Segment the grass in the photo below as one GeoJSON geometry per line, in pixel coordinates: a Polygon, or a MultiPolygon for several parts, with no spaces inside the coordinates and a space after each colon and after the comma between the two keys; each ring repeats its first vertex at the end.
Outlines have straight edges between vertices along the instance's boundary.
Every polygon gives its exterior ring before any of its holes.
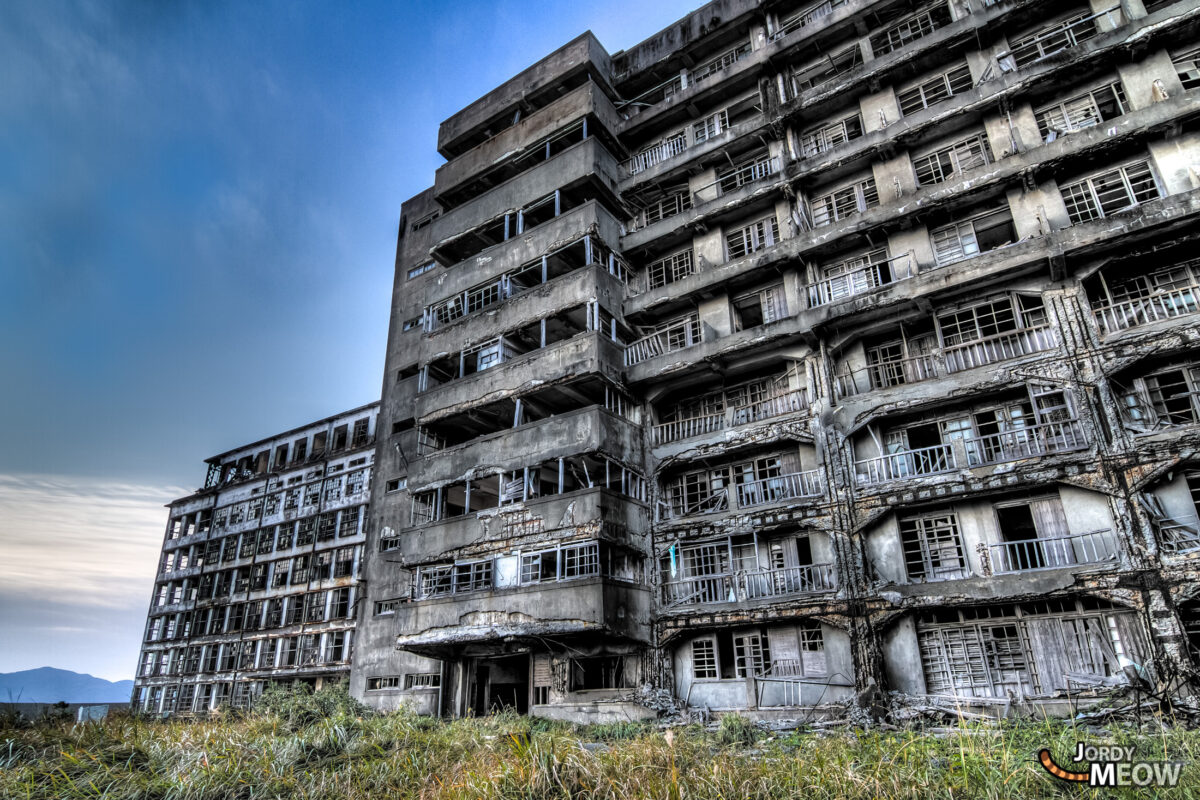
{"type": "Polygon", "coordinates": [[[1000,726],[966,726],[941,736],[917,730],[885,732],[848,729],[830,734],[807,732],[769,734],[739,722],[724,722],[713,732],[697,726],[661,731],[651,726],[632,724],[579,727],[507,715],[442,723],[410,714],[370,715],[350,703],[334,702],[328,716],[313,717],[294,703],[246,716],[196,721],[149,721],[126,715],[80,725],[57,721],[0,728],[0,798],[214,800],[264,798],[351,800],[406,798],[721,798],[956,798],[1200,798],[1200,732],[1168,727],[1150,734],[1115,726],[1102,735],[1087,734],[1064,722],[1011,723],[1000,726]],[[1188,760],[1179,788],[1083,789],[1051,779],[1032,759],[1040,748],[1049,746],[1065,768],[1078,738],[1093,744],[1134,745],[1138,759],[1188,760]],[[582,748],[584,742],[602,742],[600,747],[582,748]]]}

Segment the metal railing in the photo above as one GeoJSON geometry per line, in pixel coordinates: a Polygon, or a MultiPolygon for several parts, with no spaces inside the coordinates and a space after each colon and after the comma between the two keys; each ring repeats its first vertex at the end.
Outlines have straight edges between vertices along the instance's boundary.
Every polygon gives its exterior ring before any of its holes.
{"type": "Polygon", "coordinates": [[[1006,332],[943,348],[942,353],[947,372],[953,373],[1058,347],[1057,336],[1049,324],[1006,332]]]}
{"type": "Polygon", "coordinates": [[[819,497],[824,491],[819,470],[811,470],[761,479],[736,485],[737,508],[749,508],[786,499],[819,497]]]}
{"type": "Polygon", "coordinates": [[[1098,323],[1102,336],[1165,319],[1171,319],[1195,313],[1200,309],[1200,286],[1191,285],[1153,295],[1095,307],[1093,311],[1098,323]]]}
{"type": "Polygon", "coordinates": [[[652,429],[652,440],[654,445],[660,445],[679,440],[707,434],[724,429],[726,416],[724,412],[715,413],[680,419],[654,425],[652,429]]]}
{"type": "Polygon", "coordinates": [[[693,204],[713,199],[711,195],[707,197],[701,197],[702,193],[714,189],[717,197],[730,193],[744,186],[777,173],[780,169],[780,159],[776,157],[765,157],[720,174],[717,180],[696,189],[693,193],[693,204]]]}
{"type": "Polygon", "coordinates": [[[913,276],[908,270],[914,262],[910,252],[843,274],[822,280],[808,287],[809,307],[815,307],[868,292],[880,286],[913,276]],[[888,266],[887,274],[880,268],[888,266]],[[897,275],[904,268],[905,274],[897,275]]]}
{"type": "Polygon", "coordinates": [[[750,570],[686,578],[665,583],[661,586],[663,603],[670,606],[730,603],[807,594],[829,593],[837,590],[837,579],[834,564],[828,563],[774,569],[750,570]]]}
{"type": "Polygon", "coordinates": [[[1069,534],[1065,536],[1003,542],[990,545],[993,575],[1117,561],[1116,545],[1110,530],[1104,529],[1080,534],[1069,534]]]}
{"type": "Polygon", "coordinates": [[[733,406],[732,411],[732,425],[738,425],[761,421],[786,414],[808,410],[809,402],[807,389],[799,388],[784,392],[741,406],[733,406]]]}
{"type": "Polygon", "coordinates": [[[624,366],[631,366],[656,356],[685,349],[700,343],[702,339],[698,318],[694,317],[666,327],[647,336],[629,343],[626,347],[624,357],[624,366]]]}
{"type": "Polygon", "coordinates": [[[839,397],[847,397],[873,389],[881,389],[898,385],[914,383],[937,377],[936,360],[934,354],[924,354],[907,358],[883,361],[853,370],[843,369],[835,375],[835,384],[839,397]],[[865,376],[866,386],[860,386],[859,376],[865,376]]]}
{"type": "Polygon", "coordinates": [[[914,449],[855,461],[855,465],[858,483],[865,485],[873,485],[912,477],[945,473],[958,468],[954,451],[950,442],[930,447],[914,449]]]}
{"type": "Polygon", "coordinates": [[[1053,453],[1066,452],[1084,449],[1089,445],[1087,439],[1077,419],[1040,424],[964,440],[969,468],[1011,461],[1053,453]]]}
{"type": "Polygon", "coordinates": [[[697,436],[704,435],[730,427],[758,422],[791,413],[807,411],[809,406],[807,389],[800,388],[776,394],[744,405],[731,406],[724,411],[690,417],[657,424],[652,429],[652,442],[656,446],[697,436]]]}
{"type": "Polygon", "coordinates": [[[636,175],[683,152],[688,147],[687,138],[685,132],[680,132],[639,153],[631,158],[626,165],[630,175],[636,175]]]}

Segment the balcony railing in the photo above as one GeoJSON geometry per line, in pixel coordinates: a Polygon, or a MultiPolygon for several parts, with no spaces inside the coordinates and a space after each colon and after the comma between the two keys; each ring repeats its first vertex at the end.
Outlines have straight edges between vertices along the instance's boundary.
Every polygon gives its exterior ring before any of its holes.
{"type": "Polygon", "coordinates": [[[808,287],[809,307],[816,307],[868,292],[880,286],[895,282],[911,276],[911,266],[915,263],[910,252],[840,275],[820,281],[808,287]]]}
{"type": "Polygon", "coordinates": [[[631,158],[626,164],[629,175],[635,175],[671,158],[684,151],[688,146],[686,133],[680,132],[639,153],[631,158]]]}
{"type": "Polygon", "coordinates": [[[655,425],[652,430],[652,436],[653,444],[657,446],[670,442],[707,434],[724,429],[726,413],[720,412],[675,420],[655,425]]]}
{"type": "Polygon", "coordinates": [[[674,324],[628,344],[625,351],[624,362],[626,366],[632,366],[659,355],[682,350],[701,343],[701,331],[698,319],[694,317],[674,324]]]}
{"type": "Polygon", "coordinates": [[[999,361],[1030,355],[1057,347],[1057,335],[1049,325],[1012,331],[906,358],[883,361],[856,369],[842,368],[834,376],[836,390],[839,397],[848,397],[868,391],[919,382],[999,361]]]}
{"type": "Polygon", "coordinates": [[[737,572],[695,577],[664,583],[662,587],[663,603],[668,606],[732,603],[808,594],[833,593],[837,588],[836,573],[833,564],[814,564],[802,566],[737,572]]]}
{"type": "Polygon", "coordinates": [[[776,502],[786,499],[819,497],[823,494],[823,483],[818,469],[761,479],[736,485],[737,503],[739,508],[749,508],[776,502]]]}
{"type": "Polygon", "coordinates": [[[1172,319],[1195,313],[1200,309],[1200,286],[1192,285],[1153,295],[1100,306],[1093,309],[1102,335],[1106,335],[1166,319],[1172,319]]]}
{"type": "Polygon", "coordinates": [[[791,413],[807,411],[809,406],[807,389],[801,388],[780,393],[745,405],[731,406],[722,412],[700,415],[657,424],[652,428],[652,441],[655,446],[707,434],[730,427],[758,422],[791,413]]]}
{"type": "Polygon", "coordinates": [[[1088,447],[1088,442],[1077,420],[1069,420],[1025,427],[965,440],[964,445],[966,450],[968,466],[975,467],[1012,461],[1055,453],[1075,451],[1088,447]]]}
{"type": "Polygon", "coordinates": [[[1115,541],[1110,530],[1105,529],[1079,534],[1071,534],[1064,536],[1003,542],[990,545],[992,568],[994,575],[1118,561],[1115,541]]]}
{"type": "Polygon", "coordinates": [[[858,483],[865,485],[874,485],[913,477],[946,473],[958,468],[957,459],[950,443],[895,453],[856,461],[855,465],[858,483]]]}
{"type": "Polygon", "coordinates": [[[953,373],[1001,361],[1033,354],[1057,347],[1058,341],[1054,330],[1048,325],[1028,328],[1006,332],[943,348],[942,352],[947,372],[953,373]]]}
{"type": "Polygon", "coordinates": [[[697,205],[702,202],[714,200],[714,196],[719,197],[730,193],[744,186],[780,172],[780,159],[776,157],[763,157],[751,162],[719,174],[717,180],[696,189],[693,193],[693,204],[697,205]]]}

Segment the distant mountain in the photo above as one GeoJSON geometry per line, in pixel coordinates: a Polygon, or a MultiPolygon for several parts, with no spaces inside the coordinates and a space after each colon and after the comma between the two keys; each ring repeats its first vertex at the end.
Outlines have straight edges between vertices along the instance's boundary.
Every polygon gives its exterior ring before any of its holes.
{"type": "Polygon", "coordinates": [[[61,701],[71,703],[97,703],[128,702],[133,688],[133,680],[112,682],[86,674],[46,667],[11,673],[0,673],[0,703],[11,702],[31,702],[52,703],[61,701]]]}

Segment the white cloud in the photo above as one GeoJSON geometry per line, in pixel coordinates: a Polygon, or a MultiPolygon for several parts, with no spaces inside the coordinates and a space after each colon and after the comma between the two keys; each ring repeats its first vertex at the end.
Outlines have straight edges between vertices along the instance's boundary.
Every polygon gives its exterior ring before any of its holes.
{"type": "Polygon", "coordinates": [[[0,474],[0,598],[24,595],[53,596],[61,604],[93,607],[124,608],[147,605],[167,517],[164,504],[190,492],[183,487],[139,485],[92,478],[0,474]]]}

